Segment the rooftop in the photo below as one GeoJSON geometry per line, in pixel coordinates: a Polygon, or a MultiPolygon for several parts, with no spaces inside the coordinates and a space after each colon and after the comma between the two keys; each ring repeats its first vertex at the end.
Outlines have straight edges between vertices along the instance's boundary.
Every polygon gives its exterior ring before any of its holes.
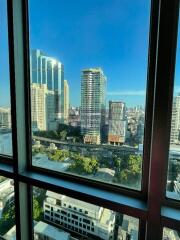
{"type": "Polygon", "coordinates": [[[90,212],[94,212],[98,213],[100,210],[102,208],[96,205],[81,201],[64,195],[56,193],[49,191],[47,191],[46,194],[47,197],[49,197],[60,200],[64,200],[62,201],[66,203],[66,205],[68,205],[75,206],[80,208],[81,209],[83,208],[90,212]]]}
{"type": "Polygon", "coordinates": [[[56,228],[44,222],[41,221],[37,223],[34,228],[34,233],[38,233],[50,238],[54,240],[69,240],[70,238],[70,234],[66,232],[56,228]]]}

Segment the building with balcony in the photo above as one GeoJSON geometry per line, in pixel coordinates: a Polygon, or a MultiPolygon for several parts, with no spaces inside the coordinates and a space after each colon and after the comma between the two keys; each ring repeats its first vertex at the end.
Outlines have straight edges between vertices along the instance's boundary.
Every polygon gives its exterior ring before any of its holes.
{"type": "Polygon", "coordinates": [[[115,212],[111,211],[111,210],[78,200],[59,194],[49,191],[46,192],[46,197],[43,208],[44,210],[44,217],[45,221],[55,224],[60,227],[64,229],[68,229],[68,231],[74,232],[76,235],[93,238],[93,239],[112,240],[114,239],[115,217],[115,212]]]}
{"type": "Polygon", "coordinates": [[[96,144],[100,144],[102,136],[102,129],[105,124],[105,116],[106,112],[105,107],[105,102],[106,82],[106,78],[101,68],[89,68],[82,70],[81,81],[81,114],[80,112],[81,120],[81,132],[84,137],[84,141],[85,143],[96,144]]]}

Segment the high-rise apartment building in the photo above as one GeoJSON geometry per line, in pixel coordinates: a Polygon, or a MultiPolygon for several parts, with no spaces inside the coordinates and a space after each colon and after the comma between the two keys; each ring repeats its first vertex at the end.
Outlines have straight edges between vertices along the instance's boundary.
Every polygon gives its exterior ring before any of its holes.
{"type": "Polygon", "coordinates": [[[62,63],[53,58],[48,56],[41,51],[36,49],[31,51],[30,61],[31,77],[31,83],[46,84],[47,84],[47,89],[55,92],[55,106],[56,118],[60,119],[62,114],[63,114],[64,108],[64,67],[62,63]]]}
{"type": "Polygon", "coordinates": [[[83,236],[91,239],[114,240],[115,223],[116,213],[108,209],[78,200],[72,198],[64,195],[59,194],[49,191],[46,192],[46,197],[43,208],[44,212],[44,219],[48,222],[52,223],[64,229],[67,229],[81,236],[81,237],[77,239],[83,239],[83,236]]]}
{"type": "Polygon", "coordinates": [[[105,121],[105,100],[106,82],[106,78],[101,68],[90,68],[82,70],[81,81],[81,132],[84,136],[84,142],[87,143],[95,144],[99,144],[101,141],[102,134],[101,133],[103,125],[104,127],[105,121]]]}
{"type": "Polygon", "coordinates": [[[31,85],[31,110],[32,126],[32,130],[34,131],[51,130],[55,130],[56,128],[55,109],[55,95],[54,91],[51,91],[47,89],[47,85],[45,84],[38,84],[34,83],[32,84],[31,85]]]}
{"type": "Polygon", "coordinates": [[[109,124],[108,139],[108,143],[111,144],[115,145],[119,145],[124,143],[126,138],[126,131],[127,125],[125,117],[125,111],[126,113],[125,107],[125,103],[123,102],[117,102],[109,101],[109,124]]]}
{"type": "Polygon", "coordinates": [[[11,127],[11,109],[9,108],[2,108],[1,106],[0,111],[0,129],[10,129],[11,127]]]}
{"type": "Polygon", "coordinates": [[[172,112],[171,130],[171,136],[170,140],[171,144],[176,144],[180,143],[179,138],[180,140],[179,136],[180,132],[180,94],[174,98],[172,112]]]}
{"type": "Polygon", "coordinates": [[[35,83],[31,84],[31,114],[32,130],[35,131],[43,130],[47,130],[46,125],[46,98],[47,86],[46,84],[42,84],[35,83]]]}
{"type": "Polygon", "coordinates": [[[67,80],[64,80],[64,114],[63,118],[65,123],[68,123],[69,113],[69,86],[67,80]]]}

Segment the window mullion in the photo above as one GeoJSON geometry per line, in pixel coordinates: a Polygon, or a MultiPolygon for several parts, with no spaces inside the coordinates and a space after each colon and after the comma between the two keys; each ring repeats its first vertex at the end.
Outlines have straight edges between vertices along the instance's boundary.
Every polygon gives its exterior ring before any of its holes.
{"type": "Polygon", "coordinates": [[[30,191],[28,185],[19,181],[19,173],[27,169],[28,150],[27,147],[27,126],[25,106],[26,106],[26,100],[25,81],[24,66],[26,65],[24,62],[25,40],[23,12],[24,2],[26,1],[20,0],[9,0],[8,3],[9,32],[11,32],[9,39],[10,52],[11,80],[11,99],[13,108],[12,113],[14,113],[15,119],[13,123],[13,152],[15,153],[14,172],[15,199],[16,219],[16,230],[17,239],[22,240],[27,239],[31,239],[29,232],[31,224],[30,217],[30,212],[29,201],[30,197],[29,195],[30,191]],[[11,73],[14,71],[14,74],[11,73]]]}
{"type": "Polygon", "coordinates": [[[152,137],[152,145],[150,171],[150,177],[148,201],[149,212],[148,212],[147,235],[147,240],[154,239],[161,239],[161,208],[165,195],[166,184],[166,180],[168,164],[168,153],[169,143],[170,127],[171,113],[173,94],[173,88],[175,57],[176,51],[177,31],[178,13],[179,9],[178,7],[179,1],[177,0],[176,1],[162,0],[160,3],[159,22],[158,39],[157,57],[156,70],[156,79],[154,109],[154,113],[152,137]]]}

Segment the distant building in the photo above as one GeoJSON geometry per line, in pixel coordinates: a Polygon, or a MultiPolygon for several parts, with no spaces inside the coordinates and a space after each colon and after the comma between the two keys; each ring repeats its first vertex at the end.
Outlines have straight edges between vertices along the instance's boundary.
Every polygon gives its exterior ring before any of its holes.
{"type": "Polygon", "coordinates": [[[47,191],[46,194],[46,198],[44,202],[44,218],[46,222],[51,222],[56,225],[64,229],[67,229],[73,233],[78,234],[82,236],[94,238],[98,238],[103,240],[107,240],[111,239],[114,240],[115,216],[115,212],[92,204],[87,203],[59,194],[53,192],[47,191]]]}
{"type": "Polygon", "coordinates": [[[109,126],[108,139],[108,143],[111,144],[115,145],[119,145],[124,143],[126,139],[126,131],[127,125],[125,117],[125,111],[126,113],[125,107],[125,103],[121,102],[116,102],[110,101],[109,104],[109,126]]]}
{"type": "Polygon", "coordinates": [[[55,97],[55,108],[56,118],[61,120],[61,116],[64,112],[64,67],[62,63],[53,58],[48,56],[41,51],[36,49],[35,49],[31,51],[30,62],[31,83],[41,84],[45,84],[47,85],[47,89],[51,91],[54,91],[55,97]]]}
{"type": "Polygon", "coordinates": [[[67,80],[64,80],[64,116],[63,116],[65,124],[66,123],[68,123],[69,113],[69,86],[67,80]]]}
{"type": "Polygon", "coordinates": [[[38,131],[39,130],[47,130],[46,121],[46,98],[47,86],[44,84],[42,85],[35,83],[31,85],[31,108],[32,130],[38,131]]]}
{"type": "Polygon", "coordinates": [[[80,127],[80,111],[78,107],[70,107],[69,110],[69,116],[68,121],[69,125],[73,126],[74,127],[80,127]]]}
{"type": "Polygon", "coordinates": [[[44,222],[41,221],[37,223],[34,228],[34,240],[70,240],[70,234],[57,228],[50,225],[44,222]]]}
{"type": "Polygon", "coordinates": [[[98,144],[101,142],[102,132],[102,128],[105,124],[105,116],[106,112],[105,105],[105,100],[106,82],[106,78],[101,68],[88,68],[83,70],[82,69],[81,82],[81,114],[80,112],[81,120],[81,132],[84,137],[84,142],[87,143],[94,144],[98,144]]]}
{"type": "Polygon", "coordinates": [[[0,129],[10,129],[11,127],[11,109],[9,108],[2,108],[1,106],[0,111],[0,129]]]}
{"type": "Polygon", "coordinates": [[[14,187],[13,180],[9,179],[7,179],[0,183],[0,219],[1,217],[1,216],[3,209],[6,205],[7,204],[9,204],[13,202],[14,200],[14,187]]]}
{"type": "Polygon", "coordinates": [[[37,84],[33,83],[32,85],[31,83],[31,113],[32,125],[32,129],[33,131],[54,130],[57,128],[57,124],[55,114],[56,116],[55,109],[55,98],[54,91],[51,91],[47,89],[47,85],[45,84],[37,84]]]}
{"type": "Polygon", "coordinates": [[[142,144],[143,143],[144,135],[144,122],[139,122],[137,125],[136,139],[139,144],[142,144]]]}
{"type": "Polygon", "coordinates": [[[179,139],[180,129],[180,94],[174,98],[172,112],[171,129],[171,135],[170,140],[171,144],[178,144],[180,143],[179,139]]]}

